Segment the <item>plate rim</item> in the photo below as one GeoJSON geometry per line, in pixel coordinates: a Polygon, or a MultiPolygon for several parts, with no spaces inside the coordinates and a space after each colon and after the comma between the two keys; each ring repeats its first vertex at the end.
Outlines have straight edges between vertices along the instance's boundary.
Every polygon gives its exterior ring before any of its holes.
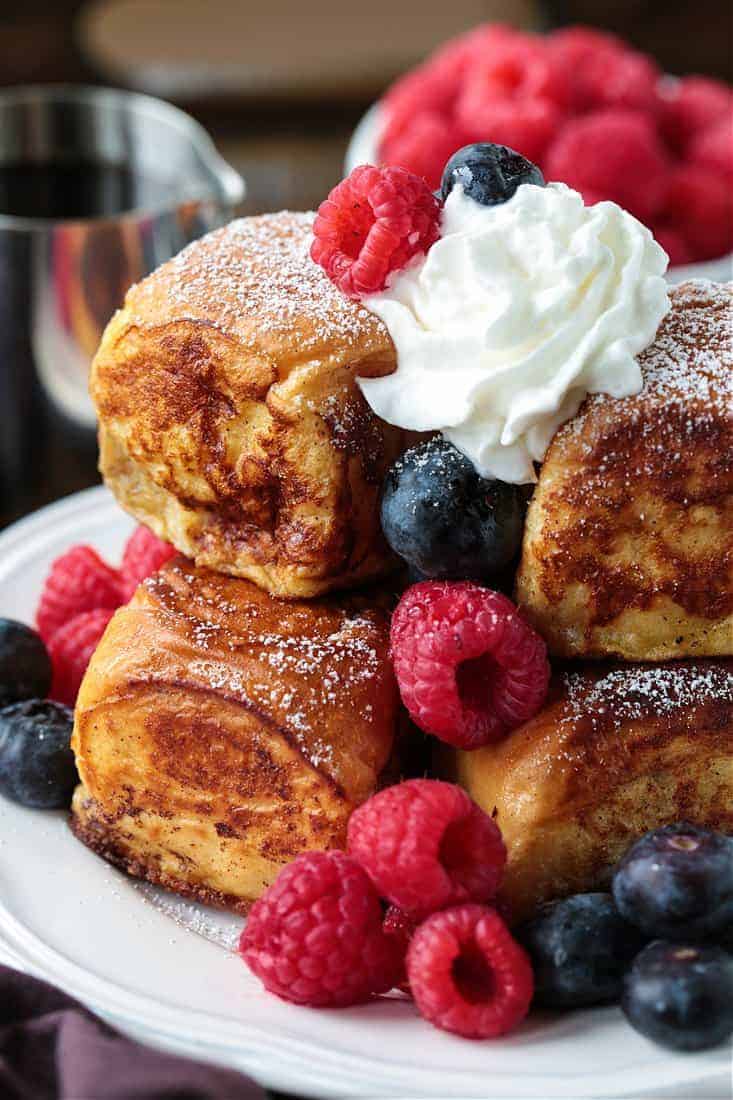
{"type": "MultiPolygon", "coordinates": [[[[153,995],[127,989],[45,943],[35,932],[21,923],[0,897],[0,947],[32,974],[55,983],[118,1028],[140,1039],[194,1057],[230,1065],[252,1075],[265,1086],[314,1097],[415,1095],[414,1066],[407,1062],[375,1061],[352,1051],[329,1052],[326,1027],[323,1038],[299,1037],[287,1031],[280,1035],[245,1018],[239,1021],[171,1004],[153,995]],[[365,1093],[363,1081],[371,1082],[365,1093]]],[[[97,486],[69,495],[26,516],[0,532],[0,587],[26,553],[58,541],[60,530],[69,535],[82,515],[93,513],[100,524],[111,510],[123,514],[107,487],[97,486]]],[[[714,1083],[728,1078],[731,1063],[724,1046],[704,1059],[672,1054],[661,1061],[657,1048],[649,1044],[649,1059],[625,1066],[613,1075],[613,1080],[594,1084],[592,1095],[599,1098],[619,1096],[623,1091],[714,1083]]],[[[524,1074],[518,1089],[516,1072],[490,1070],[492,1089],[499,1096],[503,1086],[511,1086],[511,1096],[536,1097],[538,1085],[546,1096],[588,1097],[589,1073],[548,1075],[545,1071],[524,1074]]],[[[485,1075],[473,1069],[463,1072],[451,1068],[451,1086],[466,1096],[486,1096],[485,1075]]],[[[415,1082],[423,1095],[442,1096],[446,1087],[445,1074],[432,1067],[429,1079],[415,1082]]],[[[99,870],[110,870],[101,861],[99,870]]]]}

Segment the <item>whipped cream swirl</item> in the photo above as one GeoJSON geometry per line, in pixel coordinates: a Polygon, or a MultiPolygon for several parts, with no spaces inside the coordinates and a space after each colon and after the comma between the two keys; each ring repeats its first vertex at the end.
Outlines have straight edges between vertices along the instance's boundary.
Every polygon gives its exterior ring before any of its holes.
{"type": "Polygon", "coordinates": [[[447,198],[442,216],[441,237],[421,259],[398,274],[385,290],[363,303],[385,323],[397,350],[397,370],[381,379],[360,379],[361,389],[375,413],[393,425],[416,431],[438,430],[471,460],[480,474],[516,484],[535,480],[534,463],[541,460],[557,428],[574,414],[589,391],[625,397],[641,390],[642,376],[635,356],[650,344],[670,305],[664,275],[669,260],[648,229],[616,204],[605,201],[586,208],[580,194],[557,182],[544,187],[523,184],[508,202],[493,207],[478,205],[457,186],[447,198]]]}

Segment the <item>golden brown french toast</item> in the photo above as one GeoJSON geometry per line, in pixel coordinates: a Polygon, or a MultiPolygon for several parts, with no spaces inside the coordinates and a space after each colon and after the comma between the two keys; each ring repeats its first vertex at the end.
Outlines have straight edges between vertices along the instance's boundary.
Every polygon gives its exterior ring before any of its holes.
{"type": "Polygon", "coordinates": [[[555,655],[657,660],[673,657],[733,655],[733,286],[691,281],[671,290],[672,309],[662,323],[655,342],[639,357],[645,385],[639,395],[620,399],[599,395],[588,398],[576,418],[557,432],[544,461],[528,513],[517,585],[518,601],[555,655]]]}
{"type": "Polygon", "coordinates": [[[244,580],[219,575],[177,558],[139,588],[130,605],[116,612],[89,666],[77,701],[73,745],[81,781],[74,797],[72,823],[76,835],[101,855],[134,874],[204,901],[244,910],[301,850],[343,846],[349,812],[373,792],[392,754],[398,710],[397,690],[388,656],[388,600],[376,595],[305,602],[277,600],[244,580]]]}
{"type": "Polygon", "coordinates": [[[274,594],[304,598],[355,585],[386,573],[395,564],[381,535],[378,502],[385,471],[408,445],[408,435],[374,417],[357,384],[356,376],[376,377],[395,370],[395,351],[386,329],[372,313],[343,296],[308,255],[313,215],[284,213],[238,220],[196,242],[129,291],[123,306],[108,326],[92,367],[91,388],[100,423],[100,467],[107,484],[125,509],[199,564],[252,580],[274,594]]]}
{"type": "Polygon", "coordinates": [[[551,700],[536,717],[501,742],[472,752],[457,752],[445,758],[443,770],[456,778],[488,813],[493,813],[508,848],[508,862],[501,897],[514,920],[528,916],[542,901],[607,885],[611,868],[635,839],[658,825],[684,820],[733,834],[733,661],[707,661],[641,666],[586,665],[558,677],[551,700]]]}

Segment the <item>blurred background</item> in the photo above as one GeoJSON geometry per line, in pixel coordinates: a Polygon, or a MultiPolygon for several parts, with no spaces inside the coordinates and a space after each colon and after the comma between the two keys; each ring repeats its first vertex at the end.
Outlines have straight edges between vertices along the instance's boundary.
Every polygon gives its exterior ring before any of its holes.
{"type": "MultiPolygon", "coordinates": [[[[673,74],[696,72],[730,80],[732,31],[730,0],[696,0],[696,4],[672,4],[667,0],[560,0],[541,4],[531,0],[371,0],[357,3],[350,0],[74,0],[6,0],[0,7],[0,85],[67,82],[109,85],[148,92],[180,104],[208,129],[222,154],[247,180],[247,196],[240,209],[245,213],[316,206],[340,177],[348,138],[365,109],[399,73],[413,65],[443,40],[485,20],[504,20],[524,28],[542,29],[580,22],[611,30],[654,56],[663,70],[673,74]]],[[[46,415],[29,394],[26,414],[33,422],[32,447],[7,446],[0,474],[0,525],[48,501],[97,481],[95,447],[91,431],[76,431],[62,418],[46,415]]],[[[9,440],[17,429],[16,378],[22,351],[6,338],[0,349],[0,431],[9,440]]],[[[6,310],[23,309],[1,285],[6,310]]]]}

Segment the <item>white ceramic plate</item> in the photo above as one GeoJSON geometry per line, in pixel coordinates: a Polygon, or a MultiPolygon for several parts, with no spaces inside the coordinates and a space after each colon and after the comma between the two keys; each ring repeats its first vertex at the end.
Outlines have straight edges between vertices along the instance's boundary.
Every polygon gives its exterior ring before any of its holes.
{"type": "MultiPolygon", "coordinates": [[[[629,1028],[615,1007],[555,1017],[532,1016],[514,1036],[499,1041],[473,1043],[436,1031],[418,1017],[410,1002],[392,997],[346,1011],[316,1011],[292,1007],[266,994],[232,951],[243,921],[178,899],[172,894],[136,883],[102,862],[73,838],[63,814],[29,811],[0,798],[0,956],[63,987],[122,1029],[156,1045],[247,1071],[268,1086],[316,1097],[480,1097],[484,1098],[697,1097],[723,1097],[730,1083],[731,1057],[728,1048],[697,1056],[675,1056],[647,1042],[629,1028]]],[[[103,488],[74,495],[26,519],[0,535],[0,615],[30,620],[50,560],[75,542],[88,541],[115,561],[132,526],[103,488]]]]}
{"type": "MultiPolygon", "coordinates": [[[[375,103],[364,115],[353,132],[346,154],[344,167],[347,174],[357,165],[377,163],[377,149],[381,127],[379,103],[375,103]]],[[[667,277],[670,283],[678,283],[690,279],[708,279],[714,281],[727,281],[733,279],[733,253],[715,260],[670,268],[667,277]]]]}

